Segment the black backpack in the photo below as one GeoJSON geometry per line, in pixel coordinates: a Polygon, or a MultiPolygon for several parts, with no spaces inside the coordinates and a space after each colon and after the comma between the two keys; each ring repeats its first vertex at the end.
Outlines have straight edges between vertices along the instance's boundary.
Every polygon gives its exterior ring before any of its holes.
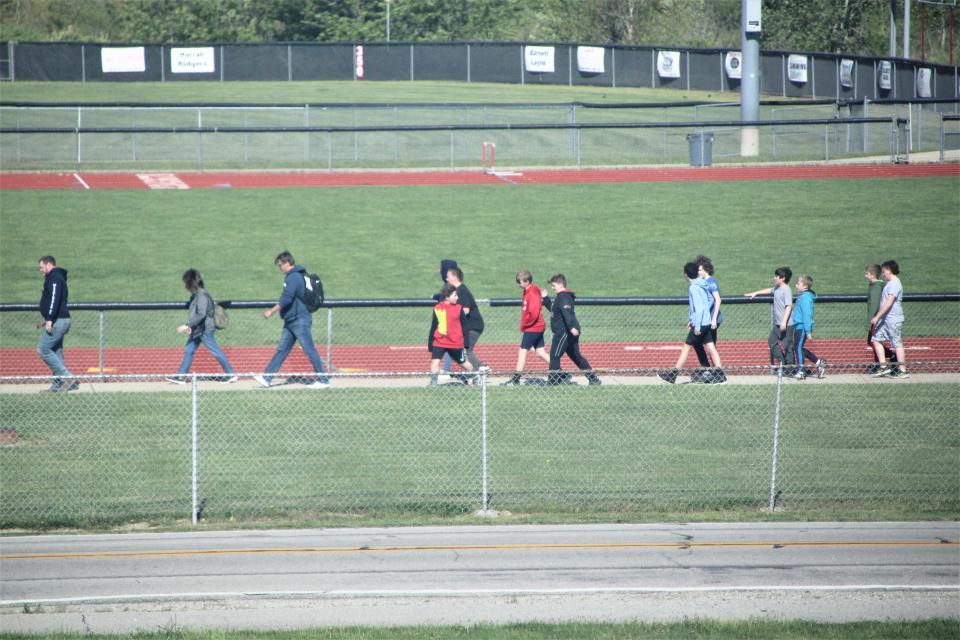
{"type": "Polygon", "coordinates": [[[324,301],[324,294],[323,285],[318,275],[314,274],[304,274],[305,286],[303,301],[309,312],[313,313],[318,310],[324,301]]]}

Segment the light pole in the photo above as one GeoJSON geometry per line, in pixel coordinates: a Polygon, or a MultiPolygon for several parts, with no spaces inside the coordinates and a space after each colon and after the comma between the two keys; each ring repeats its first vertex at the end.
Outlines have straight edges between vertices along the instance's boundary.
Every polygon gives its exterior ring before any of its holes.
{"type": "MultiPolygon", "coordinates": [[[[741,122],[757,121],[759,110],[759,40],[762,29],[761,22],[761,0],[741,0],[741,46],[742,54],[740,93],[741,101],[741,122]]],[[[759,131],[755,126],[741,127],[741,157],[759,156],[759,131]]]]}
{"type": "Polygon", "coordinates": [[[391,13],[391,0],[386,0],[386,40],[389,44],[390,41],[391,13]]]}

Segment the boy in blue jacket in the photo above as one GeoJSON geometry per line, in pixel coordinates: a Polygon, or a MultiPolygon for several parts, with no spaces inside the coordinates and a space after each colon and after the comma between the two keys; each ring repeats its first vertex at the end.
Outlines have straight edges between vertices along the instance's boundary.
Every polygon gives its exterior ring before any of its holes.
{"type": "Polygon", "coordinates": [[[826,363],[825,359],[819,358],[806,347],[806,340],[812,335],[814,324],[814,310],[816,295],[812,289],[813,281],[812,277],[808,275],[800,275],[795,285],[797,294],[785,342],[788,343],[796,363],[797,368],[792,377],[798,380],[804,380],[807,375],[803,367],[806,359],[816,364],[818,377],[821,379],[825,377],[826,363]]]}
{"type": "MultiPolygon", "coordinates": [[[[712,321],[711,304],[711,297],[708,291],[709,286],[706,280],[698,276],[699,265],[694,262],[689,262],[683,267],[684,275],[689,282],[688,291],[688,300],[689,304],[688,319],[689,331],[675,368],[658,374],[663,381],[675,385],[680,370],[684,365],[689,355],[691,348],[702,346],[715,362],[719,361],[713,340],[711,326],[712,321]]],[[[719,368],[715,374],[703,378],[717,384],[724,384],[727,380],[719,368]]]]}

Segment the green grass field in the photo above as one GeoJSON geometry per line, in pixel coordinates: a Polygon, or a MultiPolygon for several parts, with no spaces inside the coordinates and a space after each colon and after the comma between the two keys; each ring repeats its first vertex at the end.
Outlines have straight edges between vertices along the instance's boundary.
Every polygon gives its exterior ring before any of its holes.
{"type": "MultiPolygon", "coordinates": [[[[482,507],[481,401],[477,389],[449,388],[339,389],[325,394],[320,412],[311,411],[315,394],[293,388],[285,391],[202,391],[199,405],[200,497],[207,501],[203,516],[214,522],[263,518],[321,519],[332,514],[402,514],[409,517],[462,516],[482,507]]],[[[562,389],[491,389],[488,394],[489,488],[492,508],[527,514],[735,511],[758,514],[767,507],[774,386],[693,387],[635,386],[562,389]]],[[[100,393],[63,397],[47,394],[2,396],[0,424],[18,429],[18,445],[0,449],[0,528],[114,525],[130,521],[167,521],[189,518],[191,494],[191,409],[189,393],[100,393]]],[[[944,514],[956,513],[960,482],[954,463],[960,453],[960,424],[948,398],[958,393],[955,383],[889,387],[874,385],[790,386],[784,391],[778,469],[779,502],[787,511],[809,515],[819,510],[914,507],[944,514]],[[889,414],[899,418],[878,432],[889,414]]]]}
{"type": "MultiPolygon", "coordinates": [[[[95,638],[101,640],[244,640],[252,638],[267,640],[483,640],[490,638],[505,640],[627,640],[709,639],[716,640],[805,640],[812,638],[827,640],[914,640],[921,637],[930,640],[949,640],[957,638],[959,630],[957,620],[879,621],[843,623],[823,623],[804,621],[772,621],[753,619],[734,622],[699,620],[671,623],[518,623],[506,625],[392,627],[338,627],[277,631],[225,631],[191,631],[174,628],[120,635],[102,634],[57,633],[31,636],[42,640],[78,640],[82,638],[95,638]]],[[[0,632],[0,640],[11,640],[22,637],[0,632]]]]}
{"type": "Polygon", "coordinates": [[[277,295],[280,278],[271,260],[283,248],[323,277],[329,298],[425,297],[437,290],[439,258],[452,257],[459,261],[476,296],[517,297],[514,275],[520,268],[530,268],[542,283],[552,272],[563,272],[579,295],[685,295],[681,264],[700,252],[711,256],[727,296],[770,285],[773,269],[787,263],[797,273],[812,273],[818,293],[863,293],[863,266],[891,258],[899,260],[906,291],[950,292],[960,280],[960,237],[955,232],[960,216],[960,192],[956,178],[906,179],[503,186],[367,187],[356,188],[172,191],[2,191],[0,301],[33,301],[40,287],[36,258],[50,252],[71,272],[71,300],[177,300],[183,297],[179,276],[189,265],[201,269],[209,287],[222,299],[269,299],[277,295]]]}

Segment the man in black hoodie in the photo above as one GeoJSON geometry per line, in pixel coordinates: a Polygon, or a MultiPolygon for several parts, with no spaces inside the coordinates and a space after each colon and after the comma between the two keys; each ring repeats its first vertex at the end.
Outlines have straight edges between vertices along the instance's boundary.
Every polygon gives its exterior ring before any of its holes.
{"type": "Polygon", "coordinates": [[[561,372],[560,359],[565,354],[584,372],[590,385],[598,385],[602,382],[592,371],[589,363],[579,350],[580,326],[575,314],[574,306],[575,294],[566,288],[566,280],[564,274],[556,274],[549,280],[557,296],[552,302],[543,290],[544,304],[551,312],[551,322],[552,338],[551,342],[548,384],[552,385],[565,384],[575,384],[568,373],[561,372]]]}
{"type": "Polygon", "coordinates": [[[77,389],[80,385],[74,380],[63,380],[62,377],[72,375],[65,365],[63,354],[63,340],[70,327],[70,317],[68,306],[67,271],[57,266],[55,258],[49,255],[39,258],[39,270],[45,276],[39,308],[43,319],[40,324],[41,334],[37,352],[56,377],[50,389],[51,392],[70,391],[77,389]]]}

